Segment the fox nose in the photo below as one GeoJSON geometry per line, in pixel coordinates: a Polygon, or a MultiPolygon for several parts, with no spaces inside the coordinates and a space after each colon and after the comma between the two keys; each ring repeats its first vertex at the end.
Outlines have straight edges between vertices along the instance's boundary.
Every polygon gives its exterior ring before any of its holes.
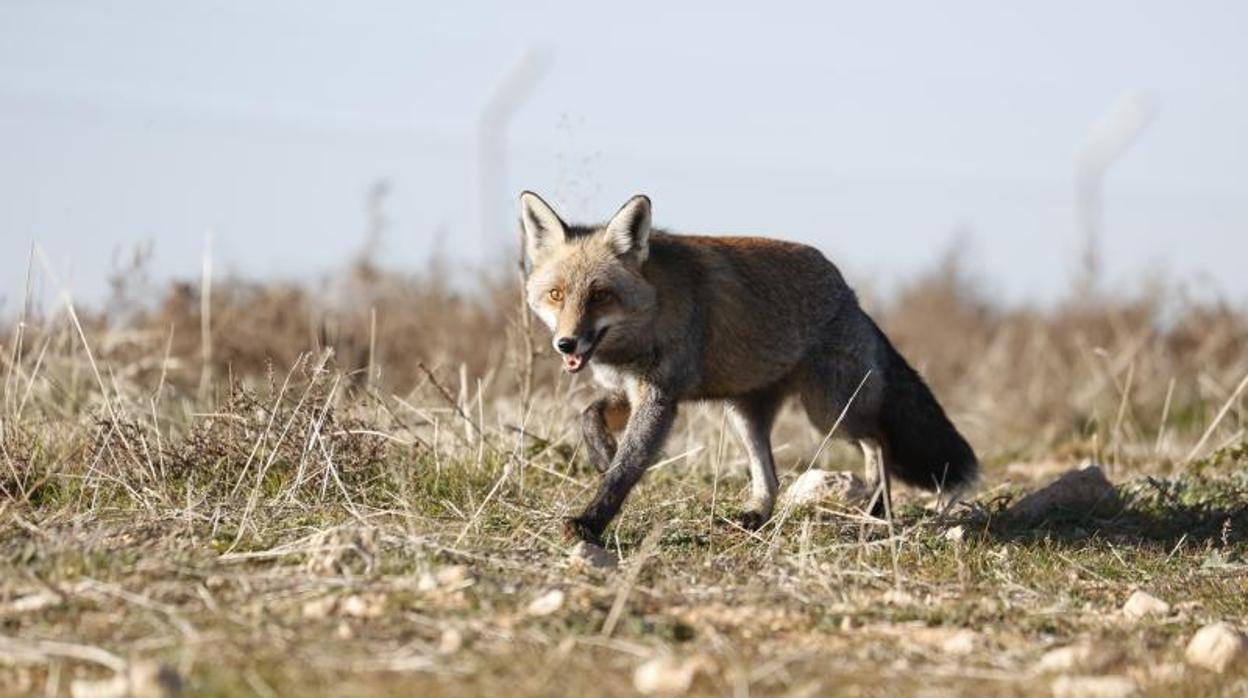
{"type": "Polygon", "coordinates": [[[555,345],[558,351],[563,354],[571,354],[576,348],[578,343],[576,337],[561,337],[556,340],[555,345]]]}

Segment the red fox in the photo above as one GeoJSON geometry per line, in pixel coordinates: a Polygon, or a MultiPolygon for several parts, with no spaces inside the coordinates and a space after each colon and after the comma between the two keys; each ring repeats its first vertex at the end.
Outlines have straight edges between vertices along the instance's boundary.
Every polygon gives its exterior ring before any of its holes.
{"type": "Polygon", "coordinates": [[[633,196],[604,226],[567,225],[541,197],[526,191],[520,195],[520,214],[531,270],[526,283],[527,304],[550,329],[565,370],[575,373],[588,367],[605,393],[584,411],[581,424],[591,463],[603,474],[597,493],[581,514],[564,522],[567,536],[597,543],[630,491],[657,457],[682,401],[723,400],[748,453],[751,494],[737,521],[747,529],[757,529],[771,517],[778,486],[770,444],[771,425],[785,397],[797,395],[814,427],[827,433],[840,417],[837,434],[861,444],[869,475],[881,472],[871,513],[889,510],[889,474],[920,488],[956,491],[975,481],[978,460],[923,381],[861,307],[836,266],[811,246],[763,238],[682,236],[651,229],[651,201],[644,195],[633,196]]]}

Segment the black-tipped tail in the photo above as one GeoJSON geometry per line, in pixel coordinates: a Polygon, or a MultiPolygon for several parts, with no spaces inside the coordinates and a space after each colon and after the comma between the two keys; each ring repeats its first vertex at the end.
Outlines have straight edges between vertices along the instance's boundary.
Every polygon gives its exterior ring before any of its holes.
{"type": "Polygon", "coordinates": [[[908,484],[930,490],[951,491],[972,483],[978,475],[978,461],[971,447],[953,425],[923,379],[905,360],[880,331],[880,335],[888,354],[886,361],[886,384],[881,407],[881,419],[887,454],[886,461],[890,474],[908,484]]]}

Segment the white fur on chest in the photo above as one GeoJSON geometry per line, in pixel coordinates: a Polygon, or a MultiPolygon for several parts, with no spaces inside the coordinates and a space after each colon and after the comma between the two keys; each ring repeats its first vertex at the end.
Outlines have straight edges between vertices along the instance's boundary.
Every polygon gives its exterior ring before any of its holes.
{"type": "Polygon", "coordinates": [[[649,391],[647,384],[638,376],[605,364],[591,364],[594,382],[606,391],[617,394],[624,394],[629,404],[635,406],[643,403],[649,391]]]}
{"type": "Polygon", "coordinates": [[[597,363],[591,363],[590,367],[593,379],[599,386],[609,391],[616,392],[625,391],[627,382],[625,375],[617,369],[608,365],[597,363]]]}

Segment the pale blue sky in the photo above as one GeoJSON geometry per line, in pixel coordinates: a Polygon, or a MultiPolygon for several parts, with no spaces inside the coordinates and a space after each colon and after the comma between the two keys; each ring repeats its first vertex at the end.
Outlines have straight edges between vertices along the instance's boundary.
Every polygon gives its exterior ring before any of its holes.
{"type": "Polygon", "coordinates": [[[385,260],[397,268],[415,268],[435,248],[467,262],[496,259],[514,243],[510,218],[484,229],[479,224],[475,163],[477,119],[494,87],[529,49],[544,46],[554,62],[509,128],[507,198],[526,187],[550,196],[571,219],[603,218],[635,191],[652,195],[657,223],[679,231],[769,234],[816,243],[855,280],[886,288],[932,262],[959,234],[970,241],[973,267],[1003,299],[1049,299],[1064,288],[1076,264],[1073,161],[1092,124],[1123,94],[1142,90],[1161,105],[1157,118],[1109,173],[1105,186],[1107,286],[1128,287],[1149,270],[1248,300],[1248,139],[1248,3],[1083,2],[1009,3],[565,3],[92,2],[0,0],[0,292],[10,310],[21,286],[29,243],[36,240],[79,297],[100,298],[112,253],[152,239],[160,275],[196,276],[206,229],[214,230],[217,267],[250,275],[312,276],[341,264],[360,244],[367,187],[381,177],[392,181],[385,260]]]}

